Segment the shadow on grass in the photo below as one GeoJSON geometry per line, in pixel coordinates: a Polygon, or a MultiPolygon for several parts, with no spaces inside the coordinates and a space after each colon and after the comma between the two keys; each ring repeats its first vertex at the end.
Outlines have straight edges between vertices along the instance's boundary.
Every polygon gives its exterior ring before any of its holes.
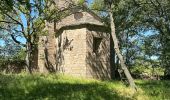
{"type": "MultiPolygon", "coordinates": [[[[95,84],[76,84],[62,83],[59,83],[55,84],[48,84],[41,86],[40,86],[36,88],[32,91],[29,92],[31,93],[26,96],[36,98],[49,98],[65,100],[71,100],[69,99],[78,100],[82,99],[85,100],[93,100],[106,99],[111,100],[113,98],[118,98],[116,99],[122,98],[117,95],[117,94],[110,90],[109,90],[103,86],[102,86],[95,84]]],[[[33,98],[29,98],[31,99],[33,98]]]]}
{"type": "Polygon", "coordinates": [[[0,99],[3,100],[47,100],[119,100],[130,99],[119,95],[115,90],[111,89],[109,89],[106,85],[92,82],[90,83],[81,83],[77,82],[75,83],[63,82],[57,81],[57,80],[48,82],[48,80],[44,80],[44,78],[36,77],[21,77],[17,78],[16,76],[10,76],[0,75],[0,99]]]}

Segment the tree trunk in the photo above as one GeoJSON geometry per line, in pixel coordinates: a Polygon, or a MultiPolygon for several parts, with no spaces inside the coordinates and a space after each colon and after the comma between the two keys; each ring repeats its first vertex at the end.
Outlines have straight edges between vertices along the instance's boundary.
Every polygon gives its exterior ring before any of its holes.
{"type": "Polygon", "coordinates": [[[124,72],[126,77],[128,80],[129,84],[132,88],[136,89],[136,86],[132,77],[130,73],[125,64],[125,62],[122,55],[121,54],[120,49],[119,51],[118,40],[115,33],[115,27],[114,20],[112,14],[112,13],[113,12],[109,11],[110,20],[111,28],[111,35],[113,39],[114,43],[114,48],[117,55],[120,61],[120,63],[121,67],[124,72]]]}
{"type": "MultiPolygon", "coordinates": [[[[127,31],[127,34],[126,34],[126,60],[125,60],[125,63],[127,65],[127,67],[130,67],[128,66],[130,61],[129,60],[130,57],[129,57],[129,49],[128,49],[129,47],[128,47],[128,38],[129,38],[129,35],[127,31]]],[[[128,69],[129,69],[129,68],[128,69]]]]}
{"type": "Polygon", "coordinates": [[[30,74],[32,74],[31,63],[31,44],[27,42],[26,47],[26,65],[28,70],[30,74]]]}

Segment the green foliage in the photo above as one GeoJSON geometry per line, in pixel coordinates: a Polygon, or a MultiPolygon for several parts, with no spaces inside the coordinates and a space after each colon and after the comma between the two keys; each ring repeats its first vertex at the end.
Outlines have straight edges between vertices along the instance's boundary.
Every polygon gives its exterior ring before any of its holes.
{"type": "Polygon", "coordinates": [[[98,9],[99,10],[103,8],[104,8],[103,2],[105,1],[102,0],[94,0],[93,4],[90,6],[94,9],[98,9]]]}
{"type": "Polygon", "coordinates": [[[7,61],[4,57],[0,56],[0,67],[4,66],[5,65],[7,61]]]}
{"type": "MultiPolygon", "coordinates": [[[[49,7],[53,4],[52,1],[53,0],[27,0],[23,1],[19,0],[10,0],[13,4],[11,11],[7,12],[4,11],[8,9],[0,9],[0,13],[5,17],[1,20],[0,19],[0,24],[2,23],[8,27],[1,26],[0,29],[11,35],[13,40],[20,45],[25,46],[26,44],[21,41],[18,40],[18,38],[22,38],[26,40],[26,43],[30,43],[31,45],[31,47],[30,48],[35,46],[37,44],[38,40],[38,36],[43,34],[43,35],[47,33],[44,29],[45,29],[45,24],[46,14],[48,10],[53,8],[49,7]]],[[[7,5],[5,2],[1,2],[3,3],[2,5],[10,6],[11,5],[7,5]]]]}
{"type": "MultiPolygon", "coordinates": [[[[146,62],[149,58],[151,63],[154,60],[150,57],[154,57],[158,58],[159,62],[158,66],[164,67],[166,68],[165,73],[166,75],[170,74],[170,67],[169,69],[170,63],[170,37],[170,9],[170,1],[168,0],[118,0],[114,0],[113,6],[112,10],[114,19],[116,32],[119,39],[120,48],[122,49],[122,52],[126,58],[126,62],[129,66],[130,65],[135,62],[138,57],[138,56],[142,56],[146,58],[146,62]],[[152,35],[150,36],[145,36],[146,31],[149,31],[147,30],[151,31],[152,35]],[[136,39],[135,41],[133,40],[136,39]]],[[[104,5],[104,0],[94,0],[94,1],[91,7],[92,9],[96,9],[99,11],[96,11],[98,15],[103,17],[104,15],[104,21],[108,24],[109,24],[108,19],[108,15],[106,11],[104,11],[106,7],[104,5]]]]}
{"type": "Polygon", "coordinates": [[[22,48],[19,52],[12,56],[13,61],[14,60],[21,61],[25,60],[26,54],[25,50],[23,49],[22,48]]]}
{"type": "Polygon", "coordinates": [[[133,74],[137,76],[139,77],[137,78],[143,78],[148,77],[148,79],[154,77],[155,76],[159,76],[157,77],[165,75],[164,74],[164,68],[159,67],[155,66],[154,67],[150,66],[144,66],[140,65],[142,66],[134,66],[130,68],[132,74],[133,74]]]}
{"type": "Polygon", "coordinates": [[[165,67],[167,71],[166,72],[165,74],[169,75],[170,73],[169,69],[170,63],[169,47],[170,43],[169,40],[170,40],[169,36],[170,30],[170,11],[170,1],[168,0],[163,0],[165,1],[159,0],[150,0],[152,1],[144,0],[133,0],[137,2],[134,3],[138,13],[134,16],[137,17],[139,21],[138,21],[140,26],[138,27],[142,27],[142,28],[155,30],[159,32],[159,36],[157,37],[158,41],[160,41],[159,45],[162,47],[159,49],[160,55],[161,66],[165,67]]]}
{"type": "Polygon", "coordinates": [[[13,4],[13,0],[1,0],[0,3],[0,10],[2,10],[2,9],[6,11],[7,12],[12,10],[13,4]],[[7,5],[8,5],[8,6],[7,7],[7,5]]]}
{"type": "Polygon", "coordinates": [[[78,5],[83,5],[85,1],[86,0],[78,0],[78,5]]]}
{"type": "MultiPolygon", "coordinates": [[[[0,21],[0,32],[2,32],[2,34],[7,34],[11,37],[6,40],[11,39],[17,44],[21,46],[26,48],[25,50],[28,56],[25,57],[27,57],[27,61],[26,62],[28,67],[26,68],[30,69],[32,68],[31,63],[33,63],[32,58],[33,60],[34,56],[32,53],[36,51],[34,50],[37,50],[38,40],[40,35],[47,35],[48,33],[45,27],[46,14],[45,13],[51,9],[52,9],[51,7],[53,0],[10,0],[12,3],[13,4],[10,11],[9,12],[7,8],[11,5],[9,5],[3,0],[5,2],[1,2],[0,7],[4,5],[8,7],[0,10],[0,14],[3,15],[4,19],[3,17],[0,21]],[[24,38],[25,42],[22,41],[24,38]]],[[[29,70],[30,72],[31,74],[31,70],[29,70]]]]}
{"type": "Polygon", "coordinates": [[[0,72],[4,71],[6,69],[12,70],[12,68],[10,69],[8,65],[14,64],[19,66],[15,66],[19,69],[24,66],[22,65],[25,65],[25,60],[26,54],[25,50],[21,49],[20,51],[15,52],[15,54],[14,55],[6,56],[2,56],[1,54],[0,59],[0,72]]]}

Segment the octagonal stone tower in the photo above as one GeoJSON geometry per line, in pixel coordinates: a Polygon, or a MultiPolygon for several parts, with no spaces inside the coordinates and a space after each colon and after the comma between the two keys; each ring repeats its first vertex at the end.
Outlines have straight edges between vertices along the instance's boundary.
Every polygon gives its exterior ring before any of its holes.
{"type": "MultiPolygon", "coordinates": [[[[69,15],[59,21],[47,24],[47,28],[46,29],[51,33],[47,36],[41,37],[40,40],[41,44],[47,44],[45,45],[39,45],[39,59],[38,64],[40,71],[45,72],[43,71],[47,72],[53,70],[57,72],[74,76],[90,78],[105,79],[110,79],[111,77],[111,72],[110,51],[111,51],[110,44],[110,30],[108,30],[107,26],[106,28],[99,17],[93,12],[89,10],[84,6],[84,8],[83,9],[74,7],[73,9],[69,15]],[[46,64],[48,62],[51,64],[46,64]]],[[[67,7],[62,5],[63,4],[65,0],[56,0],[56,3],[58,3],[60,8],[67,7]]]]}

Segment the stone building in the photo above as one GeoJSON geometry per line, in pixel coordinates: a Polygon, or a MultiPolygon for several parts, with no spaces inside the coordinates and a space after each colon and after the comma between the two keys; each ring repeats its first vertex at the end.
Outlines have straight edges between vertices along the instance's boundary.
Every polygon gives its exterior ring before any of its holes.
{"type": "MultiPolygon", "coordinates": [[[[98,16],[93,12],[85,8],[83,10],[79,8],[76,7],[72,9],[70,14],[64,18],[59,21],[50,23],[46,22],[46,28],[49,32],[49,36],[41,36],[39,40],[38,55],[38,67],[40,72],[57,72],[75,76],[82,77],[91,78],[106,79],[110,79],[111,77],[111,66],[110,57],[111,55],[110,50],[111,52],[110,43],[110,34],[108,29],[101,20],[99,16],[98,16]]],[[[56,3],[60,9],[64,9],[70,5],[63,2],[66,0],[56,0],[56,3]]]]}

